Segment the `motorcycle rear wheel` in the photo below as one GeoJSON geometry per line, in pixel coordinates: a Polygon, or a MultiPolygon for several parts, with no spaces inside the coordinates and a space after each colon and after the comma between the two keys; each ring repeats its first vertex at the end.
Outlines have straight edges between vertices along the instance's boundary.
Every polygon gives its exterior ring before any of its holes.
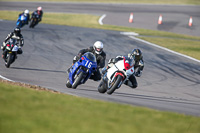
{"type": "Polygon", "coordinates": [[[118,75],[114,81],[112,82],[114,82],[111,88],[107,90],[107,94],[111,95],[117,88],[121,81],[122,81],[123,77],[120,75],[118,75]]]}
{"type": "Polygon", "coordinates": [[[80,83],[83,77],[84,73],[82,72],[80,72],[77,76],[73,84],[72,83],[72,88],[74,89],[78,88],[77,87],[80,83]]]}
{"type": "Polygon", "coordinates": [[[99,94],[100,93],[105,93],[107,91],[105,87],[104,88],[104,84],[102,80],[98,87],[99,94]]]}

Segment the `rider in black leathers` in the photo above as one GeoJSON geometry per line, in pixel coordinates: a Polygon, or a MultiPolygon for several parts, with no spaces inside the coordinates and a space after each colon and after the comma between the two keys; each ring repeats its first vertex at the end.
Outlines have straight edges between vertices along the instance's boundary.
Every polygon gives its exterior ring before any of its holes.
{"type": "MultiPolygon", "coordinates": [[[[42,7],[38,7],[37,10],[36,10],[32,13],[32,17],[38,15],[38,19],[35,24],[34,26],[36,26],[41,20],[42,22],[43,10],[42,12],[42,7]]],[[[28,27],[33,28],[35,27],[31,27],[31,25],[28,27]]]]}
{"type": "Polygon", "coordinates": [[[19,48],[17,52],[17,54],[22,54],[22,52],[23,52],[21,48],[22,48],[24,44],[24,40],[22,35],[21,32],[20,28],[16,28],[15,27],[14,32],[9,33],[6,38],[5,41],[4,41],[2,46],[1,47],[2,51],[3,50],[2,58],[5,59],[5,57],[7,50],[5,49],[7,41],[12,38],[12,39],[16,39],[19,47],[17,48],[19,48]]]}
{"type": "Polygon", "coordinates": [[[101,79],[101,75],[99,69],[99,68],[103,68],[105,65],[106,54],[103,50],[103,43],[99,41],[96,41],[93,46],[89,47],[90,48],[80,50],[77,56],[75,56],[73,60],[73,64],[78,61],[83,54],[87,52],[91,52],[95,55],[97,62],[97,70],[92,74],[94,75],[91,75],[90,79],[94,79],[92,80],[97,81],[101,79]]]}
{"type": "Polygon", "coordinates": [[[135,76],[140,77],[142,74],[142,72],[144,68],[144,62],[141,50],[137,48],[133,50],[130,54],[134,56],[135,57],[134,61],[135,59],[135,65],[134,66],[135,72],[135,76]]]}

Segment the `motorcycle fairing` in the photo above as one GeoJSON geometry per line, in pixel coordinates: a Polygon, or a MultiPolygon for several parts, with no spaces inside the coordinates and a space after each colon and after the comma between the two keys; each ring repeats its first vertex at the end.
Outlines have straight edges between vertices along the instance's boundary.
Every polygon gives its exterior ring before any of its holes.
{"type": "Polygon", "coordinates": [[[77,73],[77,75],[81,72],[86,73],[83,75],[85,75],[84,79],[80,82],[83,84],[86,82],[91,75],[96,69],[97,68],[97,64],[96,61],[94,62],[90,60],[85,56],[82,56],[72,67],[70,70],[69,75],[69,80],[71,84],[73,84],[75,79],[76,78],[74,78],[77,73]]]}

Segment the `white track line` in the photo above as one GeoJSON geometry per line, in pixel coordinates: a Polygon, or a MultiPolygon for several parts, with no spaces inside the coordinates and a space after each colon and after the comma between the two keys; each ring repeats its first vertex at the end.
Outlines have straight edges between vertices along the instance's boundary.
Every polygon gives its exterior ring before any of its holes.
{"type": "Polygon", "coordinates": [[[0,79],[1,78],[5,80],[15,82],[15,81],[9,79],[0,75],[0,79]]]}
{"type": "Polygon", "coordinates": [[[128,36],[133,39],[147,44],[161,49],[165,50],[174,54],[176,54],[180,56],[183,56],[184,57],[192,60],[200,63],[200,60],[194,58],[180,53],[173,51],[164,47],[162,47],[157,45],[144,40],[137,38],[133,36],[128,36]]]}
{"type": "Polygon", "coordinates": [[[104,25],[103,24],[102,20],[106,17],[106,14],[105,14],[101,16],[98,22],[99,22],[100,25],[104,25]]]}

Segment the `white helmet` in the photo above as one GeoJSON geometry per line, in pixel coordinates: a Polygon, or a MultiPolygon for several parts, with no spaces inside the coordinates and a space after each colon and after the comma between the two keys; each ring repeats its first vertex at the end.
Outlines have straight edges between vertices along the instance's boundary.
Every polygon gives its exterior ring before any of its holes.
{"type": "Polygon", "coordinates": [[[100,41],[96,41],[93,46],[93,47],[95,51],[95,53],[100,54],[102,53],[103,49],[103,43],[100,41]]]}
{"type": "Polygon", "coordinates": [[[29,14],[29,10],[27,8],[24,12],[24,14],[29,14]]]}

